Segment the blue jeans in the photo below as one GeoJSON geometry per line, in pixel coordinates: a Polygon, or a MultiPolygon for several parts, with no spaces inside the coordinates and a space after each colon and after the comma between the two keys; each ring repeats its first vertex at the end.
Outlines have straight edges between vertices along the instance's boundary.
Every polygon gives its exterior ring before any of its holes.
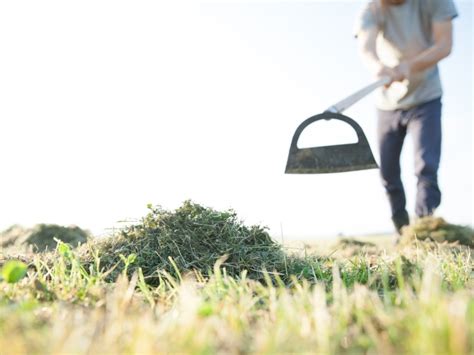
{"type": "Polygon", "coordinates": [[[380,153],[380,171],[383,185],[386,190],[394,220],[406,213],[406,198],[401,178],[400,161],[400,156],[404,140],[407,133],[411,135],[414,143],[415,165],[415,173],[418,178],[415,214],[420,217],[432,214],[434,209],[438,207],[441,201],[441,194],[438,184],[437,174],[439,165],[441,150],[441,99],[439,98],[407,110],[386,111],[378,110],[378,137],[380,153]]]}

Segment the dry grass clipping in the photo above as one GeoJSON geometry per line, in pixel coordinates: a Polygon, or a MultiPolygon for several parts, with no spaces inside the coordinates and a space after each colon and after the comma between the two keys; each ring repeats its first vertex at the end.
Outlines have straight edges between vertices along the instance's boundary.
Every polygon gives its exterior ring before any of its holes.
{"type": "Polygon", "coordinates": [[[53,224],[39,224],[31,228],[25,228],[18,225],[15,225],[0,233],[0,246],[3,248],[11,248],[24,251],[27,249],[36,252],[51,251],[55,249],[57,244],[56,239],[68,244],[73,247],[76,247],[80,244],[86,243],[90,236],[88,232],[76,226],[71,226],[67,227],[53,224]]]}
{"type": "Polygon", "coordinates": [[[416,240],[428,240],[439,243],[456,243],[469,246],[474,248],[474,232],[472,228],[448,223],[443,218],[437,217],[424,217],[417,220],[416,222],[409,226],[404,227],[402,231],[401,242],[403,244],[409,244],[416,240]]]}
{"type": "Polygon", "coordinates": [[[101,266],[105,269],[118,265],[110,275],[113,279],[125,268],[121,260],[132,254],[136,255],[135,262],[127,269],[130,274],[140,266],[148,283],[153,284],[159,283],[158,274],[159,270],[173,274],[196,270],[205,276],[209,275],[216,261],[223,256],[228,256],[222,266],[230,276],[238,276],[244,270],[248,270],[248,276],[255,279],[263,279],[263,271],[283,270],[285,257],[281,246],[272,240],[265,228],[258,226],[249,227],[243,224],[232,210],[222,212],[188,201],[174,211],[168,211],[159,207],[155,208],[149,207],[150,211],[139,224],[128,227],[117,235],[96,241],[81,248],[82,258],[87,262],[93,262],[92,250],[99,251],[101,266]]]}

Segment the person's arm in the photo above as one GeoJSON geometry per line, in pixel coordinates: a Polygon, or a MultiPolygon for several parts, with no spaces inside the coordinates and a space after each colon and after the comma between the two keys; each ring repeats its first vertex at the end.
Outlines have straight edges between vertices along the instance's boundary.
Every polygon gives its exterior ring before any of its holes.
{"type": "Polygon", "coordinates": [[[430,47],[413,58],[403,62],[394,68],[396,75],[395,81],[400,81],[410,77],[411,74],[415,74],[423,71],[433,66],[446,57],[451,53],[453,40],[452,39],[453,28],[451,20],[440,22],[433,22],[433,29],[432,27],[434,44],[430,47]]]}
{"type": "MultiPolygon", "coordinates": [[[[376,50],[376,41],[378,33],[378,28],[373,27],[365,31],[359,33],[358,37],[359,52],[364,62],[371,72],[377,77],[388,76],[392,78],[392,82],[397,79],[395,70],[388,67],[383,64],[379,59],[376,50]]],[[[391,82],[385,86],[387,87],[390,86],[391,82]]]]}

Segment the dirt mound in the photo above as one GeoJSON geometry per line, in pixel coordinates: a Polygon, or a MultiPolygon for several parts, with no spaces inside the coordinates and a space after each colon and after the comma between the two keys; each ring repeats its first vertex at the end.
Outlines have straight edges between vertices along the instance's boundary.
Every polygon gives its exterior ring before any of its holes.
{"type": "Polygon", "coordinates": [[[403,244],[407,244],[412,243],[415,239],[420,240],[429,240],[440,243],[445,242],[452,243],[456,242],[463,245],[474,247],[474,232],[472,228],[448,223],[443,218],[437,217],[424,217],[417,220],[416,222],[409,226],[404,227],[402,231],[401,242],[403,244]]]}
{"type": "Polygon", "coordinates": [[[24,228],[18,225],[15,225],[0,233],[0,245],[4,248],[22,248],[31,247],[32,251],[40,252],[48,250],[54,250],[56,246],[56,239],[75,247],[86,242],[90,237],[89,233],[76,226],[72,226],[66,227],[53,224],[40,224],[30,228],[24,228]]]}
{"type": "Polygon", "coordinates": [[[91,250],[98,250],[101,257],[101,265],[106,269],[119,265],[111,275],[112,279],[123,270],[124,264],[120,262],[125,257],[135,253],[135,260],[128,270],[130,274],[139,266],[150,284],[159,283],[157,270],[164,270],[174,275],[177,269],[181,272],[196,270],[206,276],[220,257],[227,255],[226,259],[222,266],[229,275],[236,276],[246,269],[250,278],[263,279],[263,269],[270,271],[284,269],[284,254],[280,245],[274,242],[262,226],[246,226],[237,217],[235,212],[231,210],[222,212],[187,201],[175,211],[168,211],[159,207],[155,208],[149,207],[150,211],[139,224],[126,228],[117,235],[84,246],[81,250],[81,258],[92,263],[93,257],[91,250]]]}

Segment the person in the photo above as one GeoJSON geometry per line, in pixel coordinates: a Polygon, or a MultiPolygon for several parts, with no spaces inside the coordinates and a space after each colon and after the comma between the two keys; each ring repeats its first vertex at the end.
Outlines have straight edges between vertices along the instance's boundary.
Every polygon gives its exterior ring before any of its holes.
{"type": "Polygon", "coordinates": [[[380,167],[381,179],[389,200],[394,225],[399,234],[402,227],[409,224],[409,216],[406,210],[406,198],[401,177],[400,158],[403,142],[408,132],[412,136],[414,147],[415,172],[417,179],[416,207],[415,212],[418,217],[432,215],[442,200],[437,178],[441,149],[441,105],[442,90],[437,63],[450,54],[452,49],[452,21],[458,14],[453,0],[374,0],[365,4],[356,23],[355,33],[362,58],[372,72],[379,77],[389,77],[390,82],[378,91],[376,101],[378,117],[377,131],[380,154],[380,167]]]}

